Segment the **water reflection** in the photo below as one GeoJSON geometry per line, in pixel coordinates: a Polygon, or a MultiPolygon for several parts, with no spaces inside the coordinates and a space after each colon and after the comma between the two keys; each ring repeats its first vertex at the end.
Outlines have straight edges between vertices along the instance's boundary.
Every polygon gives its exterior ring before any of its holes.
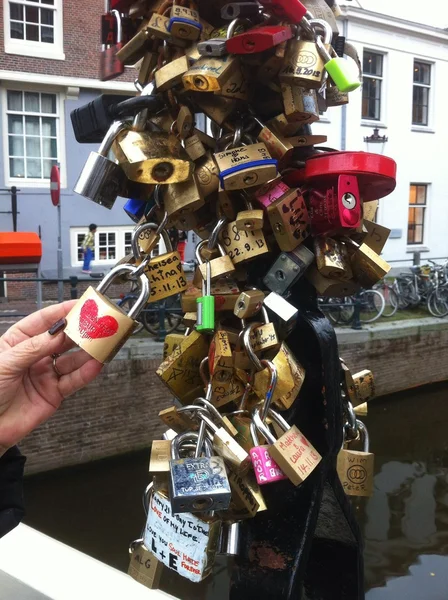
{"type": "MultiPolygon", "coordinates": [[[[448,596],[448,557],[448,514],[448,437],[447,433],[448,409],[446,402],[448,386],[444,384],[383,398],[371,403],[369,416],[364,419],[369,429],[372,450],[375,454],[375,494],[370,500],[355,500],[354,505],[365,536],[365,556],[367,600],[446,600],[448,596]]],[[[44,475],[31,477],[26,480],[26,496],[27,512],[26,523],[115,567],[126,571],[128,563],[127,546],[132,536],[138,537],[144,520],[140,498],[147,481],[148,451],[44,475]]],[[[199,588],[182,580],[182,598],[212,598],[218,600],[228,598],[227,587],[230,566],[223,561],[218,564],[219,576],[199,588]]],[[[163,581],[165,590],[175,594],[179,589],[178,577],[170,573],[163,581]]]]}

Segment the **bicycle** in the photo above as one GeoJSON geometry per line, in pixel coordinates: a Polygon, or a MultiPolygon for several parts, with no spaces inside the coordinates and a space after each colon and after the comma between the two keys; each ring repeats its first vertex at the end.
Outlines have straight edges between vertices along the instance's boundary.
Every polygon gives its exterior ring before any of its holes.
{"type": "Polygon", "coordinates": [[[394,283],[394,288],[398,293],[400,307],[417,306],[421,304],[425,305],[428,311],[432,316],[439,317],[445,317],[448,313],[447,269],[448,261],[440,265],[431,260],[432,266],[428,265],[418,266],[412,266],[409,273],[403,273],[398,276],[394,283]]]}
{"type": "Polygon", "coordinates": [[[360,322],[366,324],[376,322],[382,315],[385,308],[385,300],[380,291],[372,289],[370,290],[363,290],[350,297],[340,298],[320,298],[319,301],[322,309],[328,318],[336,325],[348,325],[354,322],[356,317],[355,308],[358,304],[359,310],[359,318],[360,322]]]}
{"type": "Polygon", "coordinates": [[[394,316],[398,309],[400,304],[399,297],[397,293],[395,288],[383,280],[375,285],[373,289],[377,290],[383,295],[385,302],[385,307],[382,316],[389,318],[390,317],[394,316]]]}

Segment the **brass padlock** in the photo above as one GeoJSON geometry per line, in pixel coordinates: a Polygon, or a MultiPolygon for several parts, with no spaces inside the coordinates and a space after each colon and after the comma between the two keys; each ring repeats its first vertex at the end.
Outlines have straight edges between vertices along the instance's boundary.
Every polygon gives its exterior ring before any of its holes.
{"type": "Polygon", "coordinates": [[[235,63],[236,63],[229,77],[223,82],[219,91],[214,91],[215,95],[247,102],[251,95],[246,74],[243,70],[238,58],[234,57],[235,63]]]}
{"type": "MultiPolygon", "coordinates": [[[[211,281],[214,281],[226,275],[232,274],[235,270],[233,263],[229,255],[225,251],[222,245],[218,243],[217,245],[220,255],[218,258],[210,260],[211,274],[211,281]]],[[[208,243],[208,240],[203,240],[196,248],[196,258],[199,264],[198,268],[204,281],[206,277],[206,264],[204,264],[201,252],[202,248],[208,243]]],[[[193,283],[201,283],[196,277],[193,283]]]]}
{"type": "Polygon", "coordinates": [[[291,85],[283,82],[281,86],[284,110],[284,115],[287,122],[294,124],[294,128],[298,125],[310,124],[319,120],[320,116],[317,94],[316,90],[297,85],[291,85]]]}
{"type": "Polygon", "coordinates": [[[254,209],[252,203],[246,196],[244,199],[246,206],[246,210],[238,212],[236,217],[235,222],[237,229],[242,230],[261,230],[263,227],[263,210],[259,209],[254,209]]]}
{"type": "Polygon", "coordinates": [[[190,91],[203,92],[220,92],[224,84],[229,78],[239,67],[239,62],[236,56],[230,55],[218,58],[210,57],[205,57],[200,59],[189,68],[182,76],[182,81],[185,88],[190,91]]]}
{"type": "Polygon", "coordinates": [[[163,355],[163,360],[168,356],[178,347],[185,337],[184,334],[176,333],[169,333],[165,338],[164,342],[163,355]]]}
{"type": "Polygon", "coordinates": [[[369,288],[385,277],[392,267],[365,243],[359,245],[350,240],[353,250],[349,250],[351,257],[351,264],[355,281],[365,288],[369,288]]]}
{"type": "Polygon", "coordinates": [[[155,372],[161,380],[168,388],[170,392],[175,396],[184,404],[188,404],[198,397],[203,393],[202,380],[199,373],[199,366],[201,362],[208,354],[208,344],[206,337],[196,331],[192,331],[184,340],[180,345],[159,367],[155,372]]]}
{"type": "Polygon", "coordinates": [[[192,41],[198,40],[202,29],[202,24],[200,23],[199,14],[196,10],[182,6],[174,4],[171,9],[168,30],[173,37],[192,41]]]}
{"type": "Polygon", "coordinates": [[[346,246],[341,242],[328,237],[319,236],[314,238],[314,248],[316,259],[317,268],[322,275],[331,279],[337,279],[350,280],[353,276],[348,252],[346,246]]]}
{"type": "MultiPolygon", "coordinates": [[[[314,41],[303,39],[304,28],[299,27],[298,30],[300,37],[289,41],[283,65],[279,73],[279,78],[281,82],[315,89],[321,88],[324,72],[325,72],[324,61],[320,54],[314,41]]],[[[331,28],[326,32],[324,44],[327,50],[330,50],[331,34],[331,28]]]]}
{"type": "Polygon", "coordinates": [[[217,95],[190,92],[191,97],[198,106],[204,113],[208,117],[219,125],[223,125],[226,120],[236,111],[239,106],[239,104],[237,100],[217,95]]]}
{"type": "Polygon", "coordinates": [[[262,230],[239,230],[236,225],[236,221],[232,221],[224,226],[221,233],[221,240],[227,254],[231,257],[232,263],[236,265],[242,262],[251,260],[261,255],[268,253],[269,249],[262,230]]]}
{"type": "Polygon", "coordinates": [[[241,292],[236,302],[234,312],[235,316],[241,319],[249,318],[258,313],[261,309],[265,294],[261,290],[255,289],[252,289],[241,292]]]}
{"type": "Polygon", "coordinates": [[[187,153],[191,160],[195,161],[201,158],[205,155],[207,151],[199,136],[195,132],[193,134],[184,139],[184,147],[187,153]]]}
{"type": "Polygon", "coordinates": [[[307,238],[311,231],[310,220],[304,198],[298,189],[293,188],[267,207],[267,213],[277,242],[281,250],[287,252],[293,250],[307,238]]]}
{"type": "Polygon", "coordinates": [[[361,290],[361,287],[359,283],[352,280],[336,280],[327,278],[320,274],[316,266],[312,266],[306,270],[306,277],[316,289],[319,295],[327,297],[343,297],[350,296],[361,290]]]}
{"type": "Polygon", "coordinates": [[[129,550],[130,558],[128,573],[133,579],[150,589],[157,589],[159,586],[162,573],[164,568],[162,563],[158,561],[156,557],[145,547],[142,540],[137,540],[131,543],[129,550]]]}
{"type": "MultiPolygon", "coordinates": [[[[198,428],[197,427],[196,423],[184,413],[180,413],[175,406],[172,406],[159,412],[159,417],[168,427],[172,429],[177,433],[181,433],[187,431],[192,431],[198,428]]],[[[182,336],[183,339],[186,336],[182,336]]]]}
{"type": "Polygon", "coordinates": [[[171,441],[169,440],[153,440],[152,442],[150,456],[149,469],[148,469],[150,473],[165,473],[169,472],[170,468],[171,441]]]}
{"type": "Polygon", "coordinates": [[[363,238],[363,243],[370,247],[373,251],[380,255],[389,237],[391,230],[383,226],[371,221],[364,219],[363,224],[367,231],[367,235],[363,238]]]}
{"type": "Polygon", "coordinates": [[[104,294],[116,277],[125,273],[133,275],[137,274],[137,268],[129,265],[122,265],[112,269],[96,289],[89,287],[66,316],[65,334],[78,346],[84,350],[91,356],[102,363],[108,362],[113,359],[132,333],[137,323],[136,319],[146,303],[150,293],[148,279],[143,275],[139,275],[140,289],[140,296],[127,314],[104,294]]]}
{"type": "Polygon", "coordinates": [[[367,202],[363,202],[362,209],[363,207],[363,219],[369,221],[374,222],[376,217],[376,214],[378,209],[379,201],[377,200],[372,200],[367,202]]]}
{"type": "Polygon", "coordinates": [[[210,388],[210,399],[214,406],[219,407],[237,400],[242,397],[244,391],[244,387],[240,381],[235,378],[233,367],[233,354],[227,332],[222,330],[218,330],[212,340],[209,352],[210,388]]]}
{"type": "Polygon", "coordinates": [[[155,73],[155,84],[158,92],[164,92],[181,83],[185,74],[188,73],[189,66],[187,56],[181,56],[158,69],[155,73]]]}
{"type": "Polygon", "coordinates": [[[196,164],[194,173],[198,187],[204,198],[205,198],[217,191],[219,186],[219,170],[215,162],[211,153],[207,152],[205,156],[198,160],[196,164]]]}
{"type": "Polygon", "coordinates": [[[277,176],[277,160],[271,157],[264,143],[257,143],[235,148],[231,148],[214,154],[215,161],[219,169],[219,176],[222,188],[226,190],[237,190],[251,187],[263,184],[277,176]]]}
{"type": "Polygon", "coordinates": [[[170,184],[166,187],[163,197],[164,207],[169,217],[177,218],[186,212],[192,213],[204,205],[205,203],[201,190],[197,184],[196,176],[194,175],[188,180],[183,182],[170,184]]]}
{"type": "Polygon", "coordinates": [[[363,423],[357,420],[357,428],[363,438],[363,452],[348,449],[344,447],[339,453],[337,459],[337,471],[346,495],[368,497],[373,494],[374,460],[374,455],[369,452],[369,438],[367,429],[363,423]]]}

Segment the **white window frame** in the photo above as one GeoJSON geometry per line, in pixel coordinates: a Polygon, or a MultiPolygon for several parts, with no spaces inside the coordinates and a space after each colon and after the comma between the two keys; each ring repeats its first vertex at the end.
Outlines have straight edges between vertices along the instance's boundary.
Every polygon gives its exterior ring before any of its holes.
{"type": "MultiPolygon", "coordinates": [[[[130,225],[116,226],[98,226],[95,235],[95,258],[92,262],[92,266],[115,265],[121,258],[125,256],[125,233],[133,231],[134,227],[131,223],[130,225]],[[107,259],[101,260],[99,257],[99,233],[115,233],[116,243],[116,259],[107,259]]],[[[88,230],[88,223],[84,226],[70,227],[70,263],[72,267],[82,267],[83,261],[78,259],[77,254],[78,247],[77,244],[77,238],[78,234],[87,234],[88,230]]]]}
{"type": "Polygon", "coordinates": [[[362,74],[362,78],[377,79],[381,81],[380,104],[379,119],[374,119],[362,116],[362,92],[361,95],[361,120],[363,124],[373,125],[380,127],[384,127],[386,111],[386,95],[385,91],[386,81],[386,53],[371,47],[363,47],[363,57],[365,52],[366,52],[378,55],[382,57],[382,76],[368,74],[363,71],[362,74]]]}
{"type": "MultiPolygon", "coordinates": [[[[54,0],[54,7],[49,6],[44,8],[54,8],[54,44],[17,39],[11,37],[10,24],[10,7],[9,0],[4,0],[3,5],[4,29],[4,50],[6,54],[12,54],[57,60],[65,60],[65,55],[63,49],[63,4],[62,0],[54,0]]],[[[18,0],[17,3],[32,6],[37,6],[28,0],[18,0]]]]}
{"type": "Polygon", "coordinates": [[[435,93],[434,89],[435,73],[435,63],[425,59],[414,56],[412,64],[412,91],[411,114],[411,131],[426,131],[433,132],[433,125],[434,121],[433,117],[434,111],[434,99],[435,93]],[[422,124],[413,123],[413,114],[414,106],[413,99],[414,87],[420,87],[429,89],[428,110],[428,119],[426,125],[422,124]],[[430,67],[430,84],[419,83],[414,81],[415,63],[417,62],[426,65],[430,67]]]}
{"type": "Polygon", "coordinates": [[[58,88],[27,84],[9,83],[3,80],[0,96],[2,111],[3,143],[4,169],[5,186],[10,186],[15,185],[21,188],[49,188],[50,179],[32,178],[23,178],[11,177],[10,170],[9,159],[7,97],[7,91],[34,92],[56,94],[56,102],[57,112],[55,116],[56,120],[57,146],[57,154],[60,168],[61,188],[67,188],[66,161],[65,138],[65,101],[66,95],[58,88]]]}

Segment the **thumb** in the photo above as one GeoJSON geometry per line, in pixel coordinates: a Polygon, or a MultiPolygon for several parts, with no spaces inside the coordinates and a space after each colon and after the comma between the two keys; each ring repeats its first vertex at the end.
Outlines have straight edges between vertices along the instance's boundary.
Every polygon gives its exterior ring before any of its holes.
{"type": "Polygon", "coordinates": [[[2,354],[2,366],[12,373],[18,373],[29,368],[42,359],[57,353],[63,353],[65,344],[65,335],[50,335],[47,331],[21,342],[6,352],[2,354]]]}

